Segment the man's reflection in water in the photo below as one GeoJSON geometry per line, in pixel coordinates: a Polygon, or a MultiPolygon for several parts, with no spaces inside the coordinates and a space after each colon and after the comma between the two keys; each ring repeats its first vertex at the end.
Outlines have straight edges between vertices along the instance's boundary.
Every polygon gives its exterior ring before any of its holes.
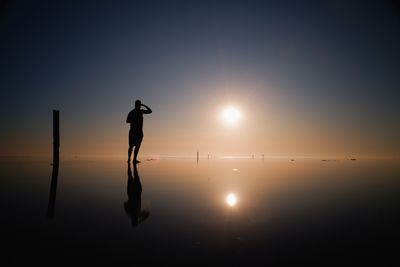
{"type": "Polygon", "coordinates": [[[127,187],[128,201],[124,202],[124,207],[127,215],[131,217],[131,222],[133,227],[137,227],[139,223],[143,222],[148,217],[150,213],[145,210],[141,210],[141,199],[142,187],[137,169],[137,164],[133,164],[134,170],[134,176],[132,176],[132,171],[130,162],[128,165],[128,178],[127,187]]]}

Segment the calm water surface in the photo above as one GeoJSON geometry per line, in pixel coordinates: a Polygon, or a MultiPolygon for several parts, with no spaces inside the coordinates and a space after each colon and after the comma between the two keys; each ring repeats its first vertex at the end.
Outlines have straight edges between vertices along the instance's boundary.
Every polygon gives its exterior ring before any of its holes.
{"type": "Polygon", "coordinates": [[[318,264],[369,263],[389,264],[398,262],[399,242],[400,164],[395,161],[358,161],[284,160],[262,160],[240,159],[200,160],[199,164],[192,160],[161,159],[156,161],[145,161],[137,165],[137,171],[122,160],[81,160],[61,161],[57,181],[51,179],[52,165],[43,161],[5,161],[0,163],[2,226],[2,252],[7,263],[22,265],[37,263],[61,264],[98,263],[130,263],[136,265],[156,264],[265,266],[270,263],[314,263],[318,264]]]}

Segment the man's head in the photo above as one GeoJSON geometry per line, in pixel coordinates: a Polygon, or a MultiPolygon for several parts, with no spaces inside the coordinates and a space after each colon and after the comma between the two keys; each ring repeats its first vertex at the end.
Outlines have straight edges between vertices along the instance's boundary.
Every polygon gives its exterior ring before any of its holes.
{"type": "Polygon", "coordinates": [[[141,101],[140,100],[136,100],[135,103],[135,108],[140,109],[141,105],[141,101]]]}

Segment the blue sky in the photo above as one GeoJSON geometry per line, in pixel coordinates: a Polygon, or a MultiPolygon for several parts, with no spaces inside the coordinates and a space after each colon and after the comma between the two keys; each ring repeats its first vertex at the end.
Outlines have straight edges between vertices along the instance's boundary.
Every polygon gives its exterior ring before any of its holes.
{"type": "Polygon", "coordinates": [[[400,110],[399,105],[400,33],[398,8],[390,2],[379,1],[123,1],[116,3],[109,1],[15,1],[3,4],[0,23],[1,88],[1,155],[48,155],[51,144],[51,109],[61,109],[63,152],[71,155],[124,154],[126,149],[127,127],[124,123],[126,115],[133,106],[134,100],[138,98],[153,108],[155,113],[145,119],[145,135],[143,151],[149,154],[186,153],[197,149],[223,153],[248,153],[252,151],[281,155],[343,154],[398,155],[400,110]],[[222,129],[211,114],[230,102],[240,106],[246,114],[246,121],[235,129],[222,129]],[[228,139],[223,131],[242,133],[228,139]]]}

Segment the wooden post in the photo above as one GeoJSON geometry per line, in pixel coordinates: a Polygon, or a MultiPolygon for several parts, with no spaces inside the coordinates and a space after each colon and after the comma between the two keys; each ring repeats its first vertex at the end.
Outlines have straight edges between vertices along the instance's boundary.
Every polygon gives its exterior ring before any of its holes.
{"type": "Polygon", "coordinates": [[[59,142],[60,144],[59,135],[59,111],[57,110],[53,110],[53,160],[52,177],[51,181],[49,197],[48,210],[48,215],[49,219],[54,217],[55,209],[55,205],[57,186],[58,177],[59,161],[59,142]]]}
{"type": "Polygon", "coordinates": [[[197,150],[197,164],[199,161],[199,152],[197,150]]]}
{"type": "Polygon", "coordinates": [[[53,164],[58,164],[59,160],[59,148],[60,144],[59,129],[59,110],[53,110],[53,164]]]}

